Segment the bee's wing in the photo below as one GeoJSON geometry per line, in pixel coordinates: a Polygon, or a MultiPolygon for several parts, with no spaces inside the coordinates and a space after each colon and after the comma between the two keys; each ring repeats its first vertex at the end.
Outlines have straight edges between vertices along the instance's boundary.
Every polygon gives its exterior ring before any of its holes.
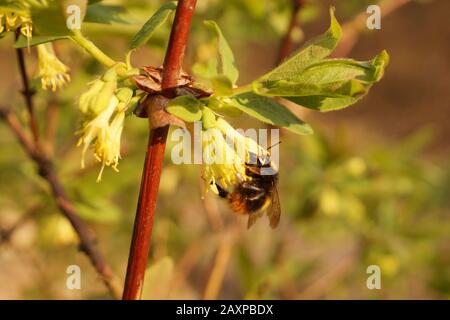
{"type": "Polygon", "coordinates": [[[272,199],[270,207],[267,209],[267,213],[270,223],[271,228],[275,228],[278,226],[280,219],[281,211],[279,197],[278,193],[277,186],[275,185],[272,191],[272,199]]]}
{"type": "Polygon", "coordinates": [[[263,211],[259,211],[257,212],[251,213],[249,216],[247,225],[247,229],[250,229],[255,223],[258,219],[262,217],[263,213],[263,211]]]}

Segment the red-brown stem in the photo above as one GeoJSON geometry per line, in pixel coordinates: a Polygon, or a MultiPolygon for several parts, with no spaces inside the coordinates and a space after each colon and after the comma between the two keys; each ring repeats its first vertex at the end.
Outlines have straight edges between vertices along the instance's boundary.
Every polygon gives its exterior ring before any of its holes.
{"type": "MultiPolygon", "coordinates": [[[[140,299],[150,244],[154,215],[162,168],[167,135],[170,126],[160,127],[150,131],[149,143],[142,178],[139,199],[130,251],[124,290],[123,295],[123,300],[135,300],[140,299]]],[[[179,76],[187,42],[191,23],[196,3],[196,0],[179,0],[164,63],[164,69],[162,79],[162,90],[175,87],[177,86],[179,76]]],[[[152,110],[148,110],[149,115],[152,110]]]]}
{"type": "Polygon", "coordinates": [[[295,44],[292,38],[293,30],[299,25],[299,21],[298,16],[300,11],[304,5],[304,0],[292,0],[292,12],[291,19],[289,24],[288,29],[282,40],[279,52],[277,59],[277,65],[284,61],[287,57],[288,58],[295,48],[295,44]]]}

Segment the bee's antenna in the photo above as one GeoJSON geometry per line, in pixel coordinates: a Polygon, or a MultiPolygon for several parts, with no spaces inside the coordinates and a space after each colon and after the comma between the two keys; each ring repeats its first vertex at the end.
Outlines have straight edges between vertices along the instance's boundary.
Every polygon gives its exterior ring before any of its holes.
{"type": "Polygon", "coordinates": [[[268,151],[274,147],[281,144],[283,142],[281,141],[278,142],[272,145],[268,148],[267,147],[267,151],[268,151]]]}

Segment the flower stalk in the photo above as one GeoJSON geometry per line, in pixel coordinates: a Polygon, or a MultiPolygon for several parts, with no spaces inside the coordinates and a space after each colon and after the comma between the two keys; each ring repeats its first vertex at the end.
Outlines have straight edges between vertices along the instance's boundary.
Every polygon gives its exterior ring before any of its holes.
{"type": "MultiPolygon", "coordinates": [[[[148,147],[143,173],[140,192],[131,245],[124,290],[123,297],[124,300],[135,300],[140,299],[144,278],[150,243],[157,197],[164,156],[166,142],[169,126],[154,128],[150,131],[148,147]]],[[[162,77],[162,90],[175,87],[177,86],[179,76],[184,55],[196,2],[196,0],[179,0],[164,63],[164,69],[162,77]]],[[[151,110],[148,110],[148,114],[151,114],[151,110]]]]}
{"type": "Polygon", "coordinates": [[[72,33],[71,39],[83,48],[97,60],[104,65],[108,67],[112,67],[116,62],[111,58],[108,56],[91,41],[84,37],[82,33],[78,30],[73,30],[73,35],[72,33]]]}

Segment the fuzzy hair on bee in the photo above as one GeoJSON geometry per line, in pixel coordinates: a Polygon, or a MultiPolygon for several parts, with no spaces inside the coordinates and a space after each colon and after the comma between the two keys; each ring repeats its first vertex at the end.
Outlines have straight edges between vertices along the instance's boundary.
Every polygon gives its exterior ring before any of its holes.
{"type": "Polygon", "coordinates": [[[270,226],[274,228],[278,226],[281,212],[279,198],[277,189],[278,175],[278,171],[271,162],[270,157],[266,155],[260,156],[253,153],[249,153],[250,157],[249,161],[245,163],[245,171],[247,179],[241,181],[235,186],[233,190],[229,192],[216,183],[216,186],[219,192],[219,196],[228,200],[231,209],[235,212],[242,215],[248,215],[248,229],[266,212],[270,222],[270,226]]]}

